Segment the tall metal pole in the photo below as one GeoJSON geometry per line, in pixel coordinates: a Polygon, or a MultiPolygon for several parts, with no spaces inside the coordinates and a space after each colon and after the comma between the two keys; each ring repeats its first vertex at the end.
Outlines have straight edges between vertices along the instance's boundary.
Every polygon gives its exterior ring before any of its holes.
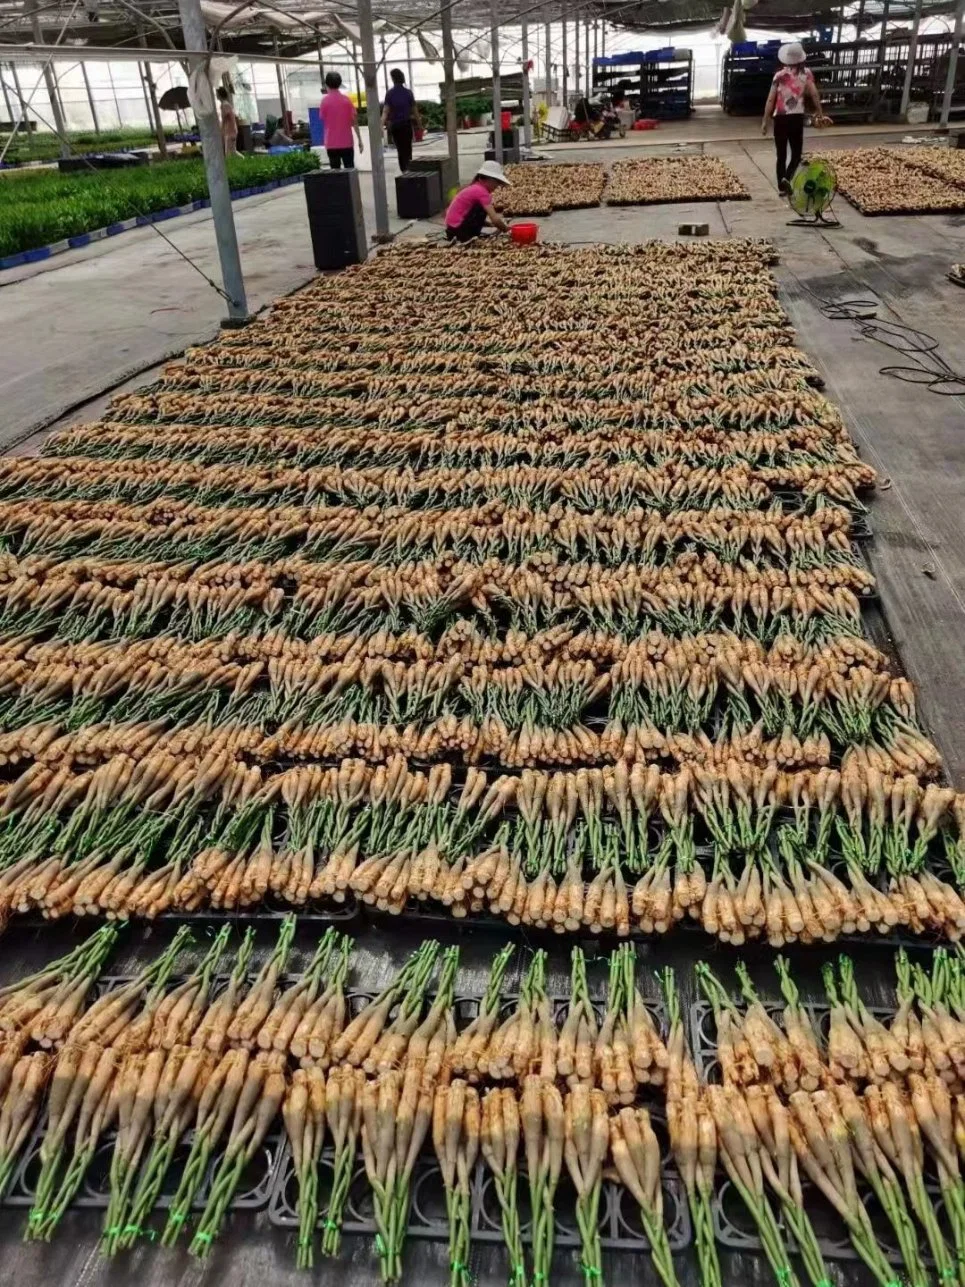
{"type": "Polygon", "coordinates": [[[2,74],[2,66],[0,66],[0,84],[2,87],[6,113],[6,118],[12,126],[17,123],[14,115],[5,77],[2,74]]]}
{"type": "Polygon", "coordinates": [[[606,18],[604,17],[601,21],[601,29],[600,52],[601,56],[606,56],[606,18]]]}
{"type": "Polygon", "coordinates": [[[376,241],[387,242],[390,238],[387,191],[377,76],[377,65],[371,0],[357,0],[357,12],[360,31],[366,99],[366,107],[376,219],[376,241]]]}
{"type": "Polygon", "coordinates": [[[588,18],[585,23],[585,74],[584,78],[585,88],[585,94],[588,99],[591,95],[592,83],[591,40],[591,25],[588,18]]]}
{"type": "Polygon", "coordinates": [[[389,71],[387,57],[387,48],[385,35],[383,33],[380,38],[381,64],[386,95],[388,93],[390,86],[389,71]]]}
{"type": "Polygon", "coordinates": [[[356,92],[356,99],[358,108],[362,106],[363,98],[363,88],[357,54],[353,43],[352,54],[356,92]]]}
{"type": "Polygon", "coordinates": [[[544,79],[545,101],[548,109],[552,104],[552,62],[551,39],[551,26],[548,21],[544,26],[544,79]]]}
{"type": "Polygon", "coordinates": [[[323,48],[320,36],[317,39],[317,54],[320,80],[321,82],[321,92],[325,93],[325,74],[323,56],[323,48]]]}
{"type": "Polygon", "coordinates": [[[591,83],[595,88],[596,60],[599,55],[598,51],[599,35],[599,24],[597,19],[593,20],[593,61],[591,65],[591,83]]]}
{"type": "Polygon", "coordinates": [[[86,66],[86,60],[81,59],[81,68],[93,122],[93,126],[95,133],[100,134],[100,129],[99,120],[86,66]]]}
{"type": "Polygon", "coordinates": [[[525,15],[522,19],[522,61],[523,65],[522,76],[523,133],[525,148],[530,149],[532,145],[532,133],[530,87],[530,77],[527,65],[529,59],[528,36],[528,24],[525,15]]]}
{"type": "Polygon", "coordinates": [[[20,106],[21,119],[29,141],[29,131],[27,128],[27,121],[28,111],[20,82],[19,75],[16,62],[10,64],[11,71],[17,100],[20,106]]]}
{"type": "Polygon", "coordinates": [[[922,0],[916,0],[916,4],[910,40],[908,58],[903,88],[900,111],[900,115],[903,120],[908,111],[918,44],[920,23],[922,14],[922,0]]]}
{"type": "Polygon", "coordinates": [[[156,123],[152,111],[150,99],[147,88],[145,66],[143,62],[139,61],[137,65],[138,69],[144,103],[147,115],[148,126],[153,132],[156,128],[156,123]]]}
{"type": "Polygon", "coordinates": [[[561,14],[562,30],[562,78],[561,82],[562,96],[562,106],[568,110],[568,90],[567,41],[567,25],[565,7],[564,7],[561,14]]]}
{"type": "MultiPolygon", "coordinates": [[[[61,157],[69,156],[69,146],[66,140],[66,125],[51,59],[42,58],[42,70],[56,129],[61,141],[61,157]]],[[[44,46],[44,41],[39,16],[36,10],[36,0],[32,0],[31,9],[31,22],[35,45],[44,46]]]]}
{"type": "Polygon", "coordinates": [[[459,175],[457,106],[455,86],[455,58],[452,27],[452,0],[445,0],[440,13],[441,23],[444,78],[444,101],[446,130],[449,156],[457,183],[459,175]]]}
{"type": "Polygon", "coordinates": [[[411,35],[407,32],[405,36],[406,63],[407,69],[407,82],[410,90],[414,95],[413,65],[412,60],[411,39],[411,35]]]}
{"type": "Polygon", "coordinates": [[[965,19],[965,0],[958,0],[952,47],[949,54],[949,62],[943,98],[940,123],[943,127],[947,127],[956,79],[959,47],[962,40],[963,26],[965,19]]]}
{"type": "MultiPolygon", "coordinates": [[[[282,66],[280,62],[276,62],[276,75],[279,94],[281,115],[283,119],[287,116],[287,103],[282,66]]],[[[276,59],[279,57],[279,44],[277,34],[273,34],[273,49],[276,59]]]]}
{"type": "MultiPolygon", "coordinates": [[[[247,320],[248,314],[242,270],[229,188],[220,126],[206,60],[193,59],[189,80],[191,98],[200,134],[223,285],[228,301],[229,321],[240,323],[247,320]]],[[[207,54],[207,38],[199,0],[178,0],[178,4],[186,51],[207,54]]]]}
{"type": "Polygon", "coordinates": [[[167,159],[167,144],[156,91],[156,86],[153,76],[150,62],[144,62],[144,79],[148,94],[150,107],[153,114],[153,121],[160,155],[162,159],[167,159]]]}
{"type": "Polygon", "coordinates": [[[493,128],[494,158],[497,163],[503,163],[503,141],[502,134],[499,29],[496,7],[496,0],[491,0],[491,39],[493,94],[493,128]]]}

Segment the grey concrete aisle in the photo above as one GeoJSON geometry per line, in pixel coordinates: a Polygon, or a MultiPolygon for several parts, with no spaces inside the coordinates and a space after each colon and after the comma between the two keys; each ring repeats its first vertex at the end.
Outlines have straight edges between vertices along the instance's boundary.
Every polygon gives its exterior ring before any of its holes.
{"type": "MultiPolygon", "coordinates": [[[[0,315],[4,332],[0,354],[0,450],[8,450],[41,428],[132,375],[215,335],[225,311],[223,301],[206,279],[220,280],[210,212],[204,211],[160,225],[166,237],[198,267],[193,267],[149,226],[43,262],[0,274],[0,315]]],[[[302,186],[294,186],[233,204],[251,311],[307,282],[315,272],[302,186]]],[[[370,174],[360,176],[366,227],[371,234],[375,226],[370,174]]],[[[407,225],[393,218],[392,230],[397,233],[407,225]]]]}

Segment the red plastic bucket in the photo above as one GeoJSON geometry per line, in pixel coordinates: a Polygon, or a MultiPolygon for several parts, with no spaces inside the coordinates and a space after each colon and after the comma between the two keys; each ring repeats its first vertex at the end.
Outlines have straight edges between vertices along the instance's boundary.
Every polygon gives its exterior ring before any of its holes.
{"type": "Polygon", "coordinates": [[[538,238],[538,225],[534,223],[517,223],[510,226],[510,236],[514,243],[521,245],[531,244],[536,242],[538,238]]]}
{"type": "Polygon", "coordinates": [[[501,111],[501,129],[506,130],[511,129],[512,115],[511,111],[501,111]]]}

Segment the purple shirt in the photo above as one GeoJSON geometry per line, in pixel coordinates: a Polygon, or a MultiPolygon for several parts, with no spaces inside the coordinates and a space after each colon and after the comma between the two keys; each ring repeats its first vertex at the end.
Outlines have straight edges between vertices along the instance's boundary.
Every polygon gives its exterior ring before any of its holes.
{"type": "Polygon", "coordinates": [[[384,105],[389,111],[389,124],[401,124],[407,122],[411,119],[415,102],[414,97],[410,89],[403,85],[394,85],[386,94],[384,105]]]}

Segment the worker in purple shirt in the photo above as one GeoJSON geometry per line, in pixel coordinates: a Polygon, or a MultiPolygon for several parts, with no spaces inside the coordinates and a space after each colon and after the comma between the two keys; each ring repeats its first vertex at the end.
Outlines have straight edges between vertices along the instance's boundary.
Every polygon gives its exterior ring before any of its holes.
{"type": "Polygon", "coordinates": [[[383,105],[382,122],[396,148],[400,170],[405,173],[411,161],[415,128],[421,128],[422,123],[414,95],[406,85],[403,71],[394,68],[390,73],[393,84],[387,93],[383,105]]]}

